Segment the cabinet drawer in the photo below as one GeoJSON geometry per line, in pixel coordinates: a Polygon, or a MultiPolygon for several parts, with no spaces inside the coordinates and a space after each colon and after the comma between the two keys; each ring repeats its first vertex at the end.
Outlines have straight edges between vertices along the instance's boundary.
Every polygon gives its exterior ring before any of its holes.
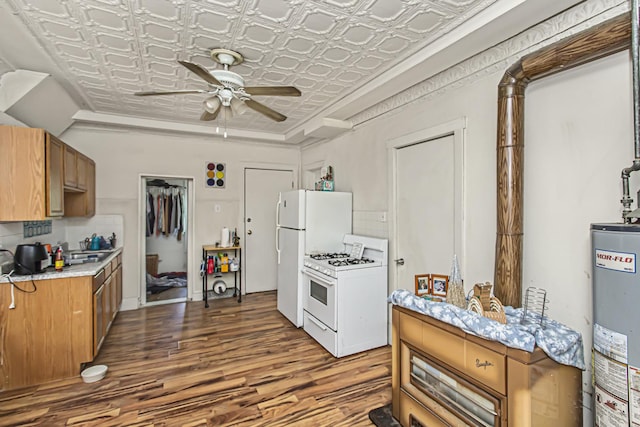
{"type": "Polygon", "coordinates": [[[111,267],[111,263],[108,263],[104,268],[105,279],[106,278],[107,278],[111,275],[112,271],[111,267]]]}
{"type": "Polygon", "coordinates": [[[303,328],[306,333],[307,333],[319,343],[328,351],[333,355],[336,356],[337,348],[337,333],[332,330],[306,311],[304,311],[303,328]]]}
{"type": "Polygon", "coordinates": [[[465,367],[464,372],[471,377],[492,388],[502,394],[506,394],[506,361],[505,356],[468,341],[465,344],[465,367]]]}
{"type": "Polygon", "coordinates": [[[92,290],[94,294],[103,283],[105,278],[104,270],[102,270],[93,277],[92,290]]]}
{"type": "Polygon", "coordinates": [[[116,256],[111,262],[111,270],[114,271],[115,271],[118,265],[118,260],[116,256]]]}
{"type": "Polygon", "coordinates": [[[443,362],[455,368],[463,370],[464,368],[465,340],[461,337],[452,334],[430,324],[426,323],[422,323],[422,350],[437,358],[443,362]]]}

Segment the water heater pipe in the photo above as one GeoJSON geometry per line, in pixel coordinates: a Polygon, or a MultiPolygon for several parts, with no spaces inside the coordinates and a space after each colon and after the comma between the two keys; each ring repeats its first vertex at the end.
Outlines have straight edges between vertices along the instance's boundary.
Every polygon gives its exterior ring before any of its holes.
{"type": "Polygon", "coordinates": [[[529,82],[584,64],[630,48],[631,40],[630,16],[626,13],[524,56],[507,70],[499,85],[498,102],[497,165],[497,222],[496,251],[494,275],[494,292],[504,305],[521,306],[523,234],[523,186],[524,164],[524,109],[526,88],[529,82]]]}
{"type": "Polygon", "coordinates": [[[640,170],[640,67],[639,42],[640,10],[638,6],[638,0],[631,0],[631,52],[633,76],[633,83],[634,139],[635,157],[631,166],[622,170],[621,176],[622,180],[623,194],[621,201],[623,205],[622,218],[625,223],[631,223],[631,218],[627,215],[632,212],[631,205],[633,201],[629,194],[629,177],[632,172],[640,170]]]}

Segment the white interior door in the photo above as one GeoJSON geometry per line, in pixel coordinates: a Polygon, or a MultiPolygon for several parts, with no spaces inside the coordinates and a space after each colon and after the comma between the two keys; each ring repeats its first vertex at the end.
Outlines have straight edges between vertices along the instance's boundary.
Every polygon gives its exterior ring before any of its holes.
{"type": "Polygon", "coordinates": [[[245,231],[243,251],[245,279],[245,288],[247,293],[276,290],[277,284],[277,262],[275,244],[276,205],[280,191],[287,191],[293,189],[293,170],[277,170],[245,168],[245,231]]]}
{"type": "Polygon", "coordinates": [[[395,198],[396,259],[404,260],[396,263],[396,288],[415,290],[415,274],[434,274],[449,275],[453,257],[459,245],[458,241],[462,227],[460,209],[462,185],[459,175],[461,168],[461,157],[456,151],[455,138],[453,134],[449,134],[402,147],[397,150],[395,170],[396,177],[395,198]]]}

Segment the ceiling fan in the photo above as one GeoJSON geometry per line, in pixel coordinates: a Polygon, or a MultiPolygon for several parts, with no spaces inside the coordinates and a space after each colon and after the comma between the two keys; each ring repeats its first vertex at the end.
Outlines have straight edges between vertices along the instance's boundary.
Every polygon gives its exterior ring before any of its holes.
{"type": "Polygon", "coordinates": [[[278,122],[286,120],[286,116],[253,99],[253,96],[301,96],[301,92],[293,86],[245,86],[243,78],[238,74],[229,70],[229,66],[238,65],[244,61],[244,57],[238,52],[222,48],[211,49],[211,58],[223,66],[223,68],[210,71],[199,65],[188,61],[177,61],[185,67],[208,83],[208,89],[194,90],[183,90],[160,92],[156,91],[136,92],[135,96],[149,96],[202,93],[212,95],[203,101],[204,111],[199,120],[208,121],[215,120],[222,108],[228,108],[225,112],[229,112],[229,108],[234,115],[245,113],[248,107],[278,122]]]}

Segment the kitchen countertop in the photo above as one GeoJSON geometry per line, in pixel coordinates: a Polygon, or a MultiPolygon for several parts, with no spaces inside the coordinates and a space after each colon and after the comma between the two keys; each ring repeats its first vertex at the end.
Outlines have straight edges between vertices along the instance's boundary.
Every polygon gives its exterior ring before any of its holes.
{"type": "MultiPolygon", "coordinates": [[[[92,276],[97,273],[122,252],[122,247],[117,248],[104,259],[98,262],[90,262],[79,264],[65,266],[62,272],[56,272],[53,266],[49,266],[44,273],[29,275],[11,275],[12,282],[22,282],[34,280],[43,280],[64,278],[73,277],[92,276]]],[[[8,279],[0,276],[0,283],[9,283],[8,279]]]]}

